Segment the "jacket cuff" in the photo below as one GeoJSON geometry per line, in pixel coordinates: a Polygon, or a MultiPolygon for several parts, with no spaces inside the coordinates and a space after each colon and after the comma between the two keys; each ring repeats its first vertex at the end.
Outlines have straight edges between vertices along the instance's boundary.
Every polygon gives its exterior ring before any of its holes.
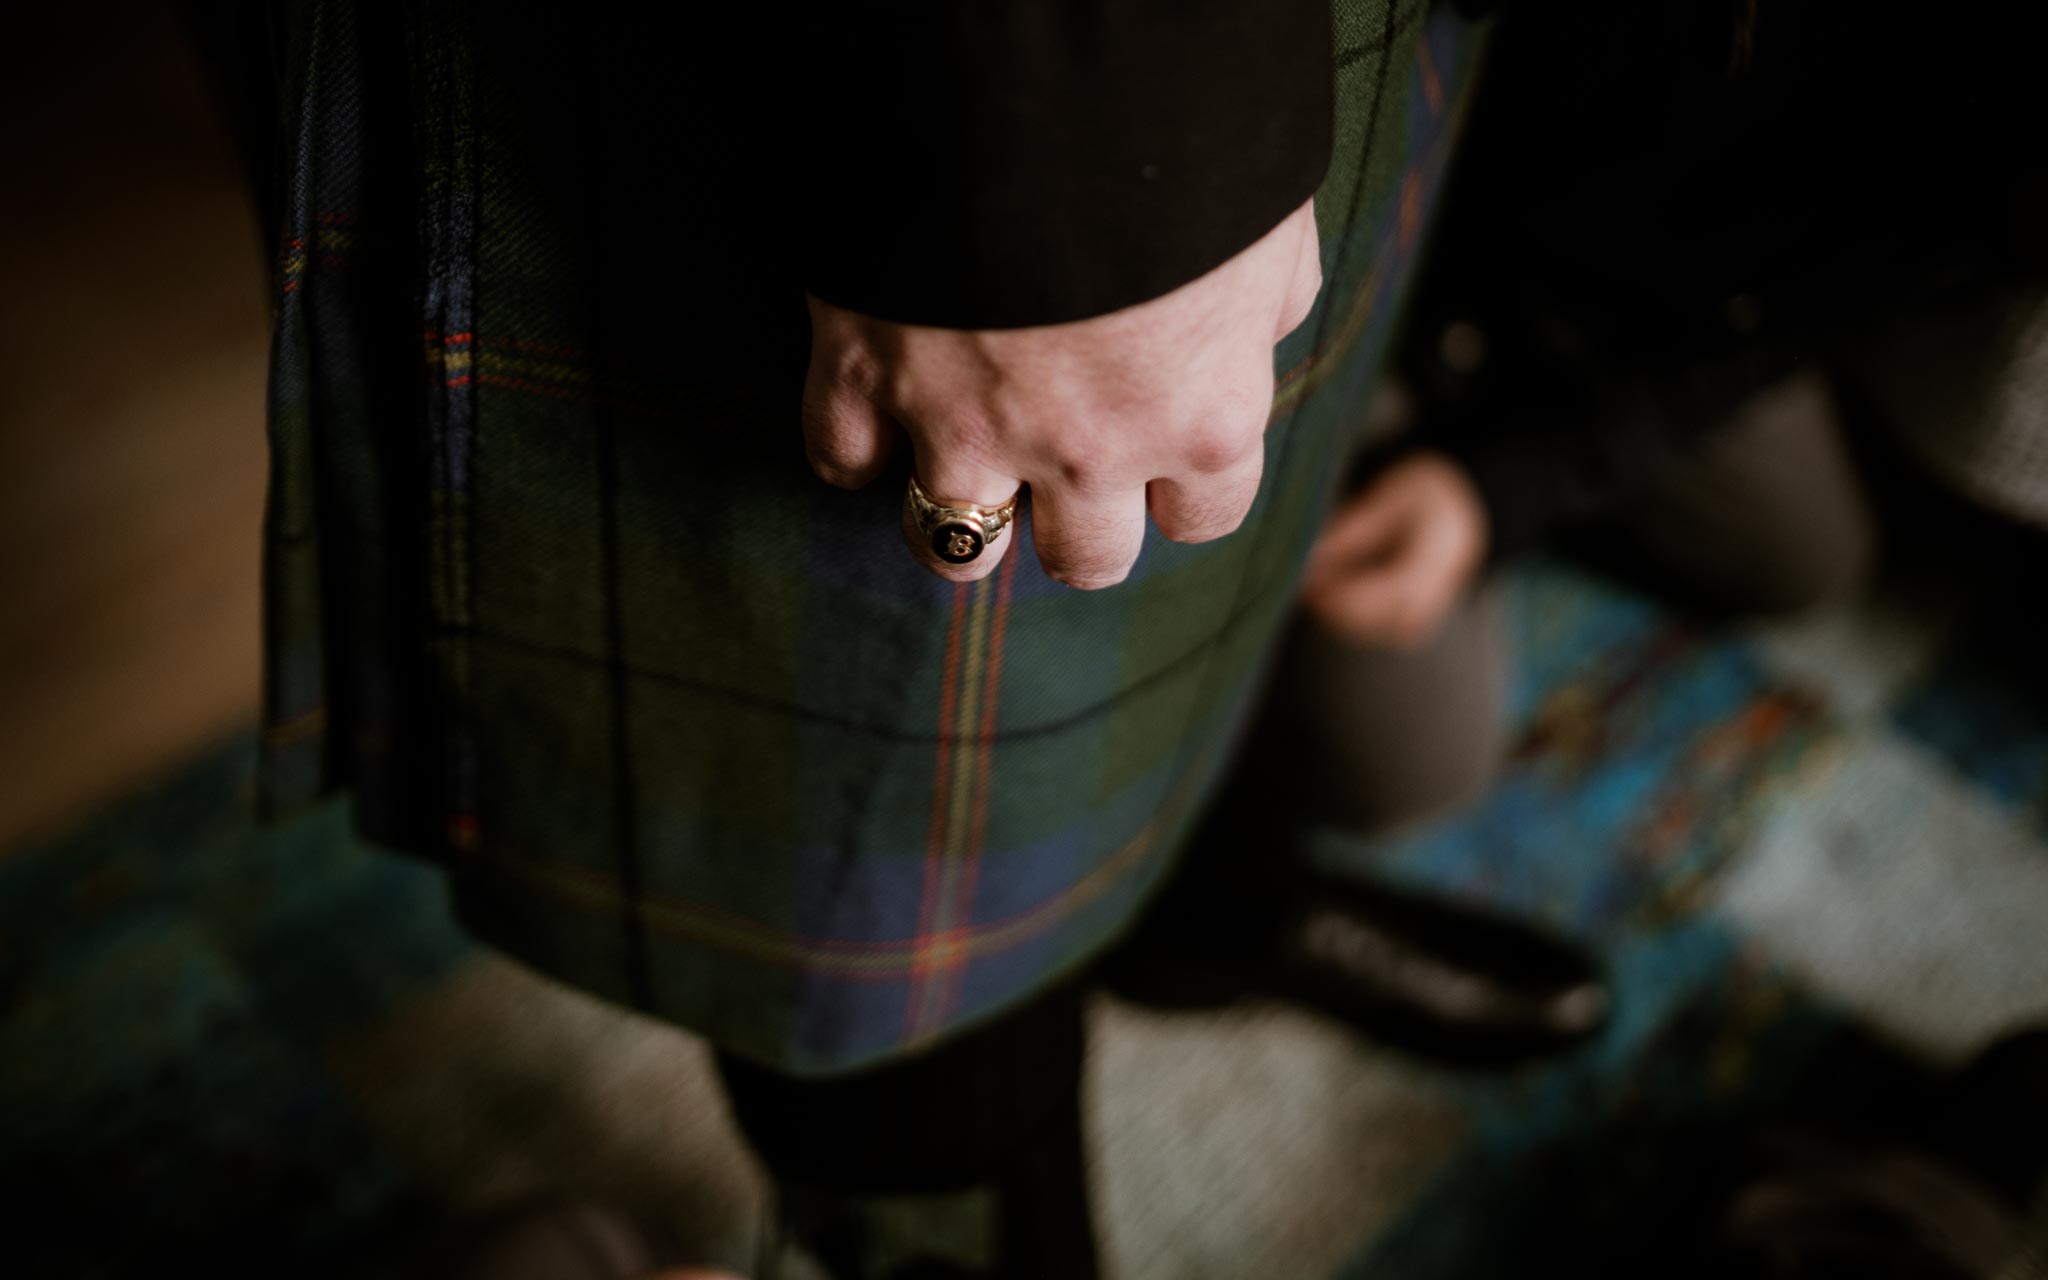
{"type": "Polygon", "coordinates": [[[1112,312],[1163,295],[1215,268],[1255,242],[1313,195],[1327,168],[1334,127],[1329,15],[1324,0],[1205,0],[1201,3],[909,0],[897,4],[820,6],[810,15],[803,44],[806,117],[815,131],[798,175],[796,222],[805,288],[828,303],[894,321],[955,328],[1004,328],[1061,323],[1112,312]]]}

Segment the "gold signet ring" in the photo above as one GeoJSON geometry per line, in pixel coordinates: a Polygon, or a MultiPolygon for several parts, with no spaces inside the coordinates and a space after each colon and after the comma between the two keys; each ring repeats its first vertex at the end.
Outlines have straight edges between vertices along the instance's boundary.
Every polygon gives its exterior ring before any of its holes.
{"type": "Polygon", "coordinates": [[[905,502],[913,522],[935,556],[948,564],[966,564],[976,559],[988,545],[998,540],[1014,515],[1018,494],[995,506],[937,500],[927,494],[914,474],[910,477],[905,502]]]}

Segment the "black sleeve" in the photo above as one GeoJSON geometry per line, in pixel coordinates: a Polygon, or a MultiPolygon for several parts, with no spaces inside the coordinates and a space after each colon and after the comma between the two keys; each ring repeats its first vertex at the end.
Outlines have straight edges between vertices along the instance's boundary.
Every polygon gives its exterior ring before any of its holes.
{"type": "Polygon", "coordinates": [[[852,0],[805,6],[799,63],[802,145],[795,157],[795,219],[806,289],[835,305],[894,320],[961,328],[1007,327],[1064,322],[1109,312],[1162,295],[1207,272],[1257,240],[1313,194],[1326,169],[1332,138],[1333,95],[1328,0],[852,0]]]}

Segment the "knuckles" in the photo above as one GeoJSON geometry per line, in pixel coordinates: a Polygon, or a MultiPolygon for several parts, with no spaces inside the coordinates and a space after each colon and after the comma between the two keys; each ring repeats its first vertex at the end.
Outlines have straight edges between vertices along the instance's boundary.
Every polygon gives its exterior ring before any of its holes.
{"type": "Polygon", "coordinates": [[[1247,429],[1245,414],[1213,415],[1200,420],[1184,435],[1181,447],[1183,464],[1190,470],[1203,474],[1211,474],[1232,469],[1244,459],[1258,440],[1258,431],[1247,429]]]}
{"type": "Polygon", "coordinates": [[[846,424],[821,420],[807,426],[805,445],[806,458],[813,472],[828,484],[847,489],[863,488],[879,471],[884,460],[883,451],[873,439],[855,434],[846,424]]]}
{"type": "Polygon", "coordinates": [[[1060,487],[1086,492],[1103,488],[1118,469],[1118,460],[1089,440],[1060,439],[1051,443],[1047,450],[1046,467],[1060,487]]]}
{"type": "MultiPolygon", "coordinates": [[[[817,330],[804,414],[810,466],[825,482],[844,488],[860,488],[881,468],[868,423],[853,431],[832,410],[849,399],[877,408],[910,436],[921,472],[1003,474],[1076,498],[1066,509],[1082,523],[1065,527],[1051,521],[1037,549],[1047,575],[1079,590],[1100,590],[1127,580],[1142,540],[1143,516],[1126,525],[1093,519],[1096,507],[1165,477],[1176,477],[1185,491],[1150,514],[1165,537],[1184,543],[1210,542],[1240,529],[1256,495],[1256,464],[1272,405],[1270,351],[1205,353],[1168,378],[1152,362],[1118,383],[1095,364],[1051,364],[1045,376],[988,377],[988,370],[949,348],[898,344],[841,324],[817,330]]],[[[968,565],[948,565],[913,545],[913,551],[932,572],[956,582],[983,577],[999,558],[988,554],[968,565]]]]}

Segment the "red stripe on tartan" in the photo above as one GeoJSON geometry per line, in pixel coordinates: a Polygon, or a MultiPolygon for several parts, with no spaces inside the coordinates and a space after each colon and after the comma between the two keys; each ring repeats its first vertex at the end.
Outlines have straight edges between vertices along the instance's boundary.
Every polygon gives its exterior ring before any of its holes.
{"type": "MultiPolygon", "coordinates": [[[[533,352],[571,358],[583,358],[588,354],[583,350],[558,344],[537,342],[513,338],[493,336],[476,341],[481,345],[533,352]]],[[[452,345],[471,342],[475,337],[472,333],[467,332],[443,336],[436,329],[425,329],[421,336],[426,342],[443,342],[452,345]]]]}
{"type": "Polygon", "coordinates": [[[957,696],[967,599],[973,583],[956,582],[954,586],[940,703],[939,738],[935,754],[932,815],[924,865],[917,931],[914,936],[908,998],[905,1005],[904,1036],[915,1035],[921,993],[931,961],[930,943],[939,905],[938,889],[943,870],[952,726],[957,696]]]}
{"type": "Polygon", "coordinates": [[[1443,87],[1425,36],[1416,43],[1417,60],[1427,106],[1433,116],[1441,113],[1443,106],[1443,87]]]}
{"type": "MultiPolygon", "coordinates": [[[[1014,546],[998,571],[997,597],[985,665],[983,706],[978,737],[975,785],[968,850],[959,871],[951,919],[971,920],[980,863],[984,848],[992,775],[992,754],[996,727],[1005,627],[1017,557],[1014,546]]],[[[948,946],[940,953],[952,958],[938,1002],[933,1028],[943,1027],[956,1012],[970,959],[960,947],[948,946]]]]}
{"type": "Polygon", "coordinates": [[[1317,351],[1310,353],[1276,380],[1275,389],[1276,396],[1290,388],[1293,384],[1306,378],[1316,366],[1319,360],[1328,353],[1317,351]]]}
{"type": "Polygon", "coordinates": [[[1398,220],[1399,250],[1404,253],[1412,253],[1416,245],[1423,220],[1424,193],[1421,171],[1411,168],[1404,177],[1399,199],[1398,220]]]}

